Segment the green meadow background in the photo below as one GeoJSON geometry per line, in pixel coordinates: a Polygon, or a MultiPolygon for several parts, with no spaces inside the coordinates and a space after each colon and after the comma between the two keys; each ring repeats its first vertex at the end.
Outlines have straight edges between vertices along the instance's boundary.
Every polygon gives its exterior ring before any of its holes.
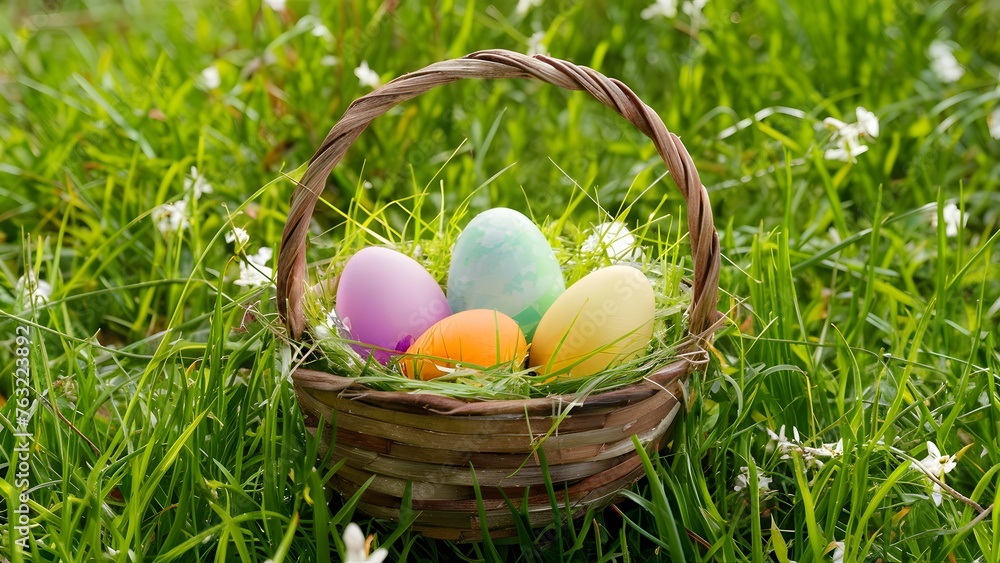
{"type": "MultiPolygon", "coordinates": [[[[1000,481],[1000,246],[1000,1],[661,1],[656,16],[648,3],[605,0],[482,1],[348,0],[336,1],[67,1],[0,3],[0,396],[0,558],[12,561],[342,561],[344,527],[353,520],[395,561],[1000,561],[1000,514],[993,509],[1000,481]],[[370,520],[323,486],[329,474],[304,428],[288,374],[303,352],[276,333],[271,288],[237,285],[248,257],[278,245],[295,177],[349,102],[371,91],[355,71],[365,63],[382,83],[427,64],[486,48],[541,51],[592,67],[627,83],[688,146],[711,197],[723,249],[720,310],[728,316],[706,371],[691,378],[687,413],[643,480],[616,506],[559,527],[523,533],[511,542],[456,544],[422,539],[403,524],[370,520]],[[859,106],[874,113],[880,125],[853,162],[827,159],[838,141],[826,118],[854,124],[859,106]],[[250,234],[245,250],[225,240],[235,224],[250,234]],[[22,492],[31,512],[26,537],[18,526],[22,492]],[[31,468],[19,469],[18,449],[26,443],[31,468]],[[939,468],[937,487],[918,467],[939,468]]],[[[636,229],[653,221],[682,226],[683,204],[651,144],[619,118],[583,95],[527,81],[464,82],[437,89],[375,121],[334,173],[317,211],[311,257],[330,257],[346,227],[339,208],[378,209],[429,187],[429,210],[510,206],[543,218],[569,217],[576,235],[613,215],[636,229]]],[[[684,234],[644,228],[643,243],[655,249],[684,234]]],[[[384,214],[391,226],[405,215],[391,205],[384,214]]]]}

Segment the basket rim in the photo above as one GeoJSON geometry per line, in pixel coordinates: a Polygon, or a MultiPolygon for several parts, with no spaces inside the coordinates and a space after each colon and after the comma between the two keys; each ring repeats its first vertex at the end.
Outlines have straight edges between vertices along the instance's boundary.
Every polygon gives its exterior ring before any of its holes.
{"type": "Polygon", "coordinates": [[[365,386],[355,378],[303,367],[299,367],[292,372],[293,383],[297,390],[336,393],[342,398],[361,401],[380,408],[409,412],[447,416],[510,416],[549,417],[566,412],[562,409],[583,409],[616,408],[639,401],[659,392],[673,393],[670,388],[693,370],[709,361],[707,352],[701,351],[685,354],[636,382],[606,391],[584,395],[568,394],[519,399],[460,399],[429,392],[379,391],[365,386]]]}
{"type": "MultiPolygon", "coordinates": [[[[656,379],[681,377],[707,360],[706,346],[724,318],[717,310],[719,297],[720,245],[707,190],[701,182],[692,158],[679,138],[668,130],[658,115],[625,84],[590,68],[545,55],[529,56],[506,50],[486,50],[429,65],[420,70],[405,74],[353,101],[313,155],[303,176],[291,196],[290,207],[279,250],[276,277],[278,313],[294,341],[301,340],[306,324],[303,301],[309,289],[306,262],[309,225],[316,205],[330,174],[354,142],[373,120],[397,105],[441,85],[469,78],[525,78],[538,80],[569,90],[583,90],[630,122],[653,142],[686,203],[693,269],[690,304],[688,308],[688,337],[678,351],[677,359],[638,382],[624,387],[590,395],[585,402],[621,396],[623,389],[649,393],[649,387],[660,386],[656,379]]],[[[299,369],[292,374],[295,384],[305,389],[328,390],[337,389],[352,396],[408,404],[421,403],[421,408],[458,414],[466,412],[470,404],[505,403],[501,400],[471,402],[432,394],[373,390],[349,378],[315,370],[299,369]]],[[[572,394],[545,398],[515,400],[518,412],[524,415],[526,402],[543,401],[546,409],[572,394]]]]}

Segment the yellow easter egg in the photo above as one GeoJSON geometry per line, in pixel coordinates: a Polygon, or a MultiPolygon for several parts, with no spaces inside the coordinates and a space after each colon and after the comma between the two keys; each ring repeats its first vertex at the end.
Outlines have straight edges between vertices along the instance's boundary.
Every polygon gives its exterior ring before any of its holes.
{"type": "Polygon", "coordinates": [[[434,324],[411,345],[400,364],[406,377],[428,380],[444,375],[448,369],[458,366],[477,368],[488,368],[508,363],[516,369],[520,368],[527,351],[527,343],[519,325],[510,317],[497,311],[484,309],[473,309],[451,315],[434,324]]]}
{"type": "Polygon", "coordinates": [[[655,299],[651,285],[643,273],[632,266],[616,265],[594,271],[575,283],[556,300],[541,319],[531,344],[528,367],[541,374],[569,378],[579,378],[599,373],[611,367],[637,358],[645,351],[652,337],[655,311],[655,299]]]}

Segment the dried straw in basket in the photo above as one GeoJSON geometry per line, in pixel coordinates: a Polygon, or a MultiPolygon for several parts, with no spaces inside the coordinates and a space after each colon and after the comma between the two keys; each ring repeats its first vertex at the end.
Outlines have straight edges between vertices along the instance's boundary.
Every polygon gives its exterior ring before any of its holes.
{"type": "Polygon", "coordinates": [[[545,487],[545,472],[551,478],[560,506],[570,506],[575,514],[611,503],[619,492],[642,476],[642,468],[631,438],[634,434],[647,450],[659,447],[680,410],[680,381],[707,358],[702,347],[716,329],[720,252],[708,195],[682,142],[626,85],[589,68],[546,56],[530,57],[509,51],[491,50],[437,63],[400,77],[353,102],[314,155],[293,196],[279,254],[277,278],[278,309],[292,337],[300,339],[305,328],[303,297],[307,287],[306,250],[309,222],[329,174],[369,123],[392,107],[441,85],[467,78],[532,78],[570,90],[584,90],[633,124],[653,142],[686,202],[694,271],[689,318],[689,338],[676,360],[634,385],[585,397],[557,396],[536,399],[469,402],[437,395],[374,391],[345,376],[299,368],[293,375],[296,394],[310,430],[315,432],[320,417],[335,424],[335,436],[322,435],[323,445],[334,444],[334,460],[347,459],[330,483],[336,490],[351,496],[375,476],[362,495],[359,508],[372,516],[397,519],[406,488],[411,485],[413,511],[420,511],[413,529],[431,537],[456,540],[481,540],[485,529],[493,537],[515,536],[517,527],[508,501],[529,517],[532,527],[552,523],[551,501],[545,487]]]}

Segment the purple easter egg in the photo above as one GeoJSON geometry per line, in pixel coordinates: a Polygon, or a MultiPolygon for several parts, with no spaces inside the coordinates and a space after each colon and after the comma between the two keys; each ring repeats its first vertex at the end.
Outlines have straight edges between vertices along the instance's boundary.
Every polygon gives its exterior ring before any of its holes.
{"type": "Polygon", "coordinates": [[[405,352],[411,343],[438,321],[450,315],[451,311],[443,290],[426,269],[410,257],[386,248],[366,247],[350,258],[340,277],[336,297],[336,312],[350,331],[352,338],[367,346],[354,346],[364,359],[370,355],[383,364],[388,363],[395,354],[405,352]]]}

